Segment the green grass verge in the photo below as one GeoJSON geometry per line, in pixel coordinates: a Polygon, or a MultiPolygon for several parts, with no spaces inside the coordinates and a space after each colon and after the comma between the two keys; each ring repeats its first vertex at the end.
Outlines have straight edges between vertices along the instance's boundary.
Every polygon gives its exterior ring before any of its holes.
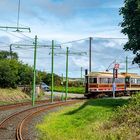
{"type": "MultiPolygon", "coordinates": [[[[85,90],[85,88],[81,86],[79,87],[69,87],[68,90],[69,93],[73,93],[84,94],[85,90]]],[[[59,92],[65,92],[65,87],[59,86],[55,86],[54,89],[54,91],[59,92]]]]}
{"type": "Polygon", "coordinates": [[[83,103],[79,103],[70,107],[66,107],[62,110],[58,112],[50,114],[50,115],[45,117],[43,122],[42,123],[42,124],[37,125],[37,128],[40,133],[40,140],[89,140],[104,140],[104,134],[106,133],[101,133],[100,127],[106,122],[114,115],[116,107],[121,106],[128,103],[128,100],[122,99],[92,99],[83,103]]]}

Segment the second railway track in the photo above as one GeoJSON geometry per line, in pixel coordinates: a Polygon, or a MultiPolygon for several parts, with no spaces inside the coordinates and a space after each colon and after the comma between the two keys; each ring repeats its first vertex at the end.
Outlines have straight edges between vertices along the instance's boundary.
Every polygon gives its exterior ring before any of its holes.
{"type": "Polygon", "coordinates": [[[7,117],[2,121],[0,123],[0,140],[26,140],[27,132],[25,131],[29,130],[24,127],[28,125],[27,124],[28,120],[32,118],[36,115],[42,112],[51,110],[52,109],[62,106],[63,106],[76,103],[80,101],[78,100],[70,100],[72,101],[62,102],[58,101],[52,104],[53,103],[49,103],[45,104],[39,106],[26,109],[12,114],[7,117]]]}

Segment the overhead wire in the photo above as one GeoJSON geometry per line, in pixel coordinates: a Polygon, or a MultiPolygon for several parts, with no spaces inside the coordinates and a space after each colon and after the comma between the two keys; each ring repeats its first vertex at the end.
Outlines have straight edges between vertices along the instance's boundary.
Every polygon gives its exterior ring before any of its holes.
{"type": "Polygon", "coordinates": [[[81,38],[83,39],[74,40],[66,42],[56,44],[59,45],[70,44],[70,43],[82,41],[87,39],[89,38],[81,38]]]}
{"type": "Polygon", "coordinates": [[[93,38],[98,39],[107,39],[120,40],[127,40],[129,38],[125,38],[121,37],[123,38],[111,37],[98,37],[94,36],[91,38],[95,39],[93,38]]]}
{"type": "Polygon", "coordinates": [[[7,31],[7,30],[0,29],[1,31],[6,32],[6,33],[11,35],[15,37],[26,41],[31,41],[24,38],[18,36],[12,33],[7,31]]]}

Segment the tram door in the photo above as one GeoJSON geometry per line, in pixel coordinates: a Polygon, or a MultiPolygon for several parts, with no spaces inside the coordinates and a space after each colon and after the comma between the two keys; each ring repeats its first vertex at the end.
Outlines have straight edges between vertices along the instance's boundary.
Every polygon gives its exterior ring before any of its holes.
{"type": "Polygon", "coordinates": [[[126,77],[125,80],[126,87],[130,87],[131,82],[130,77],[126,77]]]}

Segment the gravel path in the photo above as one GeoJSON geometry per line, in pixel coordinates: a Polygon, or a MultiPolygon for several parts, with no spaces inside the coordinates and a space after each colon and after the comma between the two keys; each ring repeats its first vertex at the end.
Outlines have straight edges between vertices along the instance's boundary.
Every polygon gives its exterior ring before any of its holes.
{"type": "MultiPolygon", "coordinates": [[[[74,93],[76,94],[72,93],[68,93],[68,97],[73,98],[85,98],[84,95],[85,94],[78,94],[74,93]]],[[[61,97],[63,93],[63,96],[65,96],[65,93],[61,92],[54,92],[54,97],[61,97]]],[[[51,92],[45,92],[45,94],[48,98],[49,97],[51,96],[51,92]]]]}
{"type": "Polygon", "coordinates": [[[2,121],[4,119],[8,116],[18,111],[21,111],[30,107],[33,107],[31,105],[27,105],[25,106],[21,106],[17,108],[10,109],[2,111],[1,109],[0,112],[0,121],[2,121]]]}

